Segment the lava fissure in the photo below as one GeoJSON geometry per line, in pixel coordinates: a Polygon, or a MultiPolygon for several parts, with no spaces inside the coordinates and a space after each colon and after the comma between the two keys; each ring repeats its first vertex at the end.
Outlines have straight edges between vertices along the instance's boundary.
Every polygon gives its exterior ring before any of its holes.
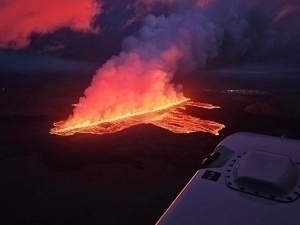
{"type": "Polygon", "coordinates": [[[190,101],[187,97],[183,99],[161,106],[156,107],[151,110],[145,110],[137,112],[129,113],[110,118],[92,122],[88,120],[87,122],[71,125],[66,125],[68,121],[61,121],[54,124],[55,127],[49,133],[64,136],[72,135],[76,133],[87,133],[103,135],[102,134],[114,133],[135,125],[142,124],[152,124],[171,131],[175,133],[209,132],[218,136],[220,130],[225,127],[224,125],[213,121],[204,120],[185,114],[184,110],[186,106],[190,106],[208,109],[220,108],[219,107],[208,104],[190,101]]]}

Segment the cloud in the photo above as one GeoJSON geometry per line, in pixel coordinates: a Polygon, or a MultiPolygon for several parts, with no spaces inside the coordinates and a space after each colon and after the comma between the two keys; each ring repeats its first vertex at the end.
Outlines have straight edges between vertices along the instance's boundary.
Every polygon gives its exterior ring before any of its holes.
{"type": "Polygon", "coordinates": [[[195,3],[196,6],[201,8],[207,6],[205,5],[209,5],[217,1],[218,0],[196,0],[195,3]]]}
{"type": "Polygon", "coordinates": [[[219,0],[134,0],[133,5],[129,4],[129,8],[134,8],[134,12],[132,16],[125,22],[123,28],[127,27],[134,23],[134,22],[141,21],[146,17],[149,13],[158,15],[156,11],[161,11],[162,7],[165,14],[169,14],[173,12],[178,12],[178,10],[182,12],[186,11],[187,10],[191,10],[192,8],[197,9],[202,9],[209,6],[218,1],[219,0]]]}
{"type": "Polygon", "coordinates": [[[65,46],[61,43],[55,43],[51,45],[47,45],[43,48],[43,52],[54,52],[62,50],[66,49],[65,48],[65,46]]]}
{"type": "Polygon", "coordinates": [[[199,7],[203,7],[217,0],[137,0],[138,3],[141,3],[149,7],[151,7],[158,4],[162,5],[166,5],[183,4],[191,4],[199,7]]]}
{"type": "Polygon", "coordinates": [[[284,7],[277,13],[275,18],[274,18],[273,22],[275,22],[279,21],[289,15],[297,12],[300,10],[300,5],[298,5],[294,3],[289,3],[291,4],[284,5],[284,7]]]}
{"type": "Polygon", "coordinates": [[[31,39],[29,38],[34,34],[46,34],[51,33],[58,29],[67,27],[75,31],[84,32],[95,32],[98,30],[93,26],[94,18],[101,12],[101,4],[94,0],[15,0],[0,0],[0,48],[6,48],[21,49],[27,47],[30,43],[31,39]]]}
{"type": "Polygon", "coordinates": [[[138,2],[140,2],[148,6],[151,6],[155,4],[171,4],[179,2],[182,2],[182,0],[138,0],[138,2]]]}

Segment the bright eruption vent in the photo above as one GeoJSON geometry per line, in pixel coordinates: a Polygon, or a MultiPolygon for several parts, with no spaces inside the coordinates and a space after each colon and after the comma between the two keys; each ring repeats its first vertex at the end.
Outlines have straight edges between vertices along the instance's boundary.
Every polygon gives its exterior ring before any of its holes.
{"type": "Polygon", "coordinates": [[[53,124],[56,126],[49,133],[65,136],[72,135],[76,133],[85,133],[100,134],[98,135],[117,132],[132,126],[144,123],[149,123],[176,133],[206,132],[209,132],[218,135],[218,131],[226,126],[213,121],[203,120],[183,113],[185,106],[191,106],[209,109],[220,108],[210,104],[198,103],[189,101],[189,99],[184,99],[184,100],[165,105],[157,108],[151,111],[147,110],[130,114],[128,114],[104,120],[92,122],[88,121],[84,123],[71,126],[66,125],[67,121],[63,121],[53,124]]]}

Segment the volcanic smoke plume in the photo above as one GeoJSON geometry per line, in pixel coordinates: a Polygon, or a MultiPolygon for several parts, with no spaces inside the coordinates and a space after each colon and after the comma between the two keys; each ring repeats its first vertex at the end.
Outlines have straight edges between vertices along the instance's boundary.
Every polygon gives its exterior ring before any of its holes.
{"type": "MultiPolygon", "coordinates": [[[[155,112],[181,104],[189,100],[182,95],[181,86],[174,86],[171,82],[175,72],[185,70],[186,72],[196,68],[197,65],[204,65],[207,59],[216,56],[218,47],[217,42],[214,38],[215,34],[215,30],[213,25],[205,23],[201,15],[196,13],[190,13],[183,16],[174,14],[167,18],[163,16],[156,18],[150,15],[145,19],[144,24],[136,36],[127,37],[124,41],[123,46],[123,50],[119,55],[112,58],[105,63],[96,73],[89,88],[86,89],[85,96],[80,98],[79,103],[75,105],[73,113],[68,120],[63,123],[59,123],[59,127],[54,131],[64,130],[69,127],[76,128],[98,125],[104,122],[115,122],[117,117],[122,119],[147,113],[155,112]],[[195,42],[199,40],[203,40],[203,44],[198,44],[198,48],[193,48],[195,42]]],[[[217,131],[213,129],[212,133],[216,133],[224,126],[219,123],[217,131]]]]}
{"type": "MultiPolygon", "coordinates": [[[[139,31],[134,35],[124,39],[121,53],[107,61],[96,73],[91,84],[75,106],[73,113],[67,120],[56,124],[53,133],[114,122],[120,119],[130,118],[171,108],[176,106],[183,107],[191,101],[183,96],[180,85],[175,87],[172,83],[172,79],[175,73],[182,74],[205,66],[207,62],[217,57],[223,61],[238,61],[242,59],[256,60],[262,57],[281,55],[282,49],[288,47],[285,36],[280,35],[285,28],[283,19],[299,11],[298,3],[292,0],[284,1],[278,0],[250,1],[242,0],[238,2],[233,0],[224,1],[212,0],[190,0],[184,1],[171,0],[163,2],[172,8],[174,4],[173,12],[166,16],[162,15],[157,17],[150,15],[146,16],[139,31]]],[[[159,2],[155,0],[139,0],[149,7],[159,2]]],[[[208,131],[214,133],[223,128],[223,124],[217,124],[217,129],[208,131]]],[[[288,40],[299,40],[291,32],[288,40]]],[[[188,123],[180,114],[179,118],[188,123]]]]}
{"type": "MultiPolygon", "coordinates": [[[[85,97],[80,98],[79,102],[75,107],[73,115],[68,121],[72,124],[74,120],[77,123],[82,123],[88,120],[100,120],[144,110],[151,110],[157,107],[184,99],[180,86],[175,87],[171,82],[174,74],[179,68],[187,70],[195,69],[197,64],[204,64],[207,58],[217,53],[212,50],[217,48],[215,41],[206,46],[202,46],[198,49],[199,59],[197,63],[191,53],[193,44],[198,38],[203,40],[203,43],[207,43],[212,38],[214,31],[212,27],[210,33],[201,31],[206,24],[193,24],[193,30],[189,30],[190,21],[186,21],[181,17],[174,15],[169,18],[161,17],[148,16],[144,22],[144,26],[141,28],[137,37],[130,36],[124,40],[123,49],[119,56],[113,57],[98,70],[92,81],[91,85],[85,92],[85,97]]],[[[185,19],[196,21],[195,18],[187,18],[185,19]]],[[[189,17],[198,17],[195,13],[189,17]]]]}

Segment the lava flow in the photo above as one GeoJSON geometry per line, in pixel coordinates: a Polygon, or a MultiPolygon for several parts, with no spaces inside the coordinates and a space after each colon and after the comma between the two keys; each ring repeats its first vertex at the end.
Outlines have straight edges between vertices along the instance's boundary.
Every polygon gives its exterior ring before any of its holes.
{"type": "Polygon", "coordinates": [[[65,121],[58,122],[54,124],[55,127],[49,133],[64,136],[68,136],[77,133],[88,133],[101,135],[104,134],[117,132],[132,126],[140,124],[152,124],[163,128],[175,133],[208,132],[217,135],[220,130],[225,127],[224,125],[213,121],[204,120],[188,115],[184,113],[186,106],[196,107],[210,109],[219,108],[219,107],[203,103],[193,102],[186,98],[161,106],[155,108],[151,110],[145,110],[133,113],[129,113],[112,118],[92,122],[90,121],[69,126],[65,121]]]}

